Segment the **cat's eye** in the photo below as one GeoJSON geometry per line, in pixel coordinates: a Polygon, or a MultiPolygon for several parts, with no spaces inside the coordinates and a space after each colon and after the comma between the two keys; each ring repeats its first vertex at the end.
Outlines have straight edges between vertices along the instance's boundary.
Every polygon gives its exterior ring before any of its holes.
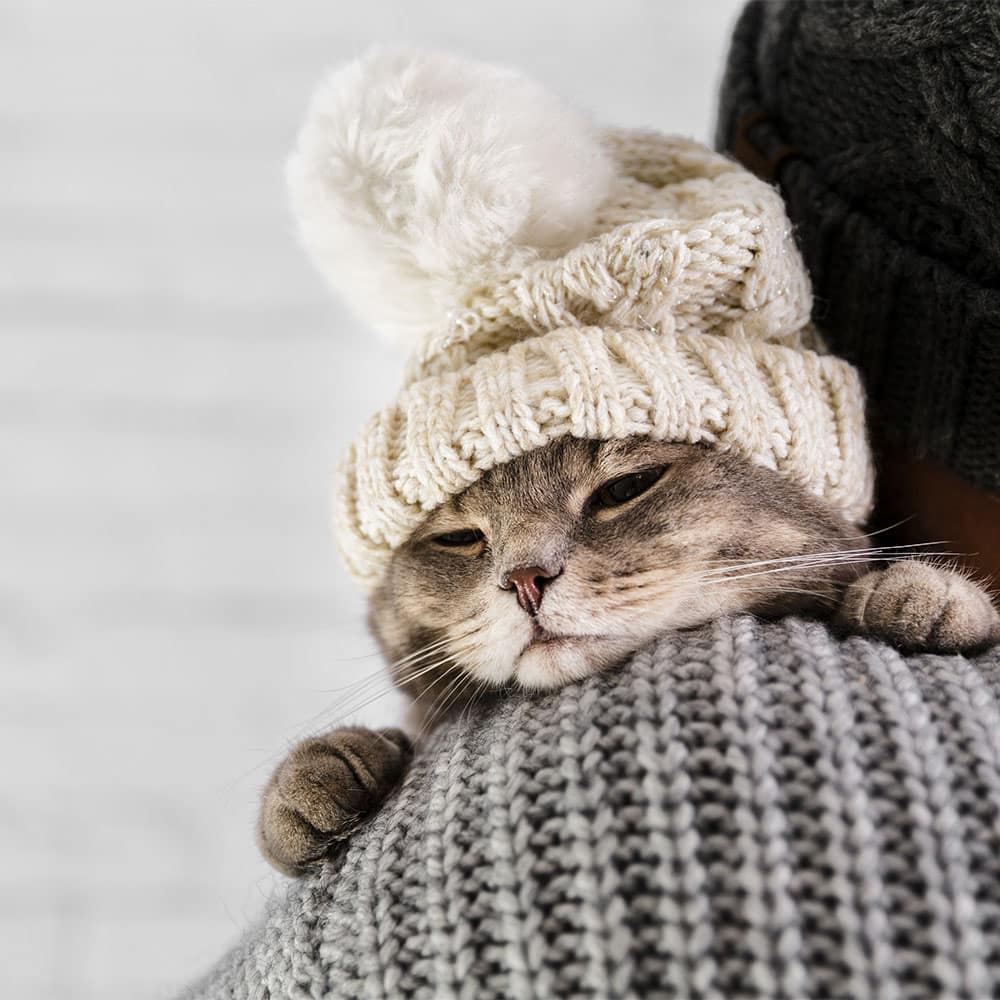
{"type": "Polygon", "coordinates": [[[591,501],[593,506],[600,508],[611,508],[624,504],[645,492],[658,481],[666,470],[664,466],[623,476],[604,484],[593,496],[591,501]]]}
{"type": "Polygon", "coordinates": [[[468,547],[479,544],[485,537],[481,531],[473,529],[466,529],[446,533],[435,536],[432,540],[434,543],[445,547],[468,547]]]}

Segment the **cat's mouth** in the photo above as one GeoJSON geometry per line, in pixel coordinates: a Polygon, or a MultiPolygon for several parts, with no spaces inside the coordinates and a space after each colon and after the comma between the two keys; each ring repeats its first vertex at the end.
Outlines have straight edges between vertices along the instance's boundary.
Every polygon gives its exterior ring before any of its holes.
{"type": "Polygon", "coordinates": [[[523,687],[536,690],[549,689],[588,676],[601,666],[608,658],[609,638],[605,636],[594,634],[572,634],[551,632],[534,621],[530,638],[517,657],[512,679],[523,687]]]}
{"type": "Polygon", "coordinates": [[[550,646],[588,639],[599,639],[603,636],[593,635],[578,635],[553,633],[548,631],[535,621],[531,638],[526,646],[525,650],[537,645],[550,646]]]}

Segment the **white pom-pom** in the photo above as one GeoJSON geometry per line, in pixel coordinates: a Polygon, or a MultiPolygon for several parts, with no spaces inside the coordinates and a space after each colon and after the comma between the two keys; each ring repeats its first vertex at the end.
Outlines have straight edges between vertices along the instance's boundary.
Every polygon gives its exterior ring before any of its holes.
{"type": "Polygon", "coordinates": [[[289,186],[303,241],[324,274],[358,314],[396,341],[414,345],[429,333],[439,332],[463,291],[533,257],[557,255],[590,235],[595,213],[609,192],[614,170],[590,123],[534,82],[510,70],[451,56],[403,48],[378,48],[333,73],[315,95],[288,167],[289,186]]]}

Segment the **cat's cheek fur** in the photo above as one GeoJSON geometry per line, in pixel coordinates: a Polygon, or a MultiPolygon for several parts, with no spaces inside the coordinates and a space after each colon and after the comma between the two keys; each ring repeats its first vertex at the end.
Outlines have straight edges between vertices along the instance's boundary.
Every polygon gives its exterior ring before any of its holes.
{"type": "Polygon", "coordinates": [[[462,655],[456,648],[456,657],[462,660],[466,668],[477,680],[496,685],[502,685],[509,681],[515,672],[517,660],[531,640],[533,630],[530,620],[517,606],[511,594],[503,591],[502,596],[505,600],[490,602],[482,626],[475,632],[475,647],[462,655]]]}
{"type": "Polygon", "coordinates": [[[632,595],[624,587],[621,594],[603,592],[598,599],[588,593],[585,584],[554,588],[552,597],[539,616],[539,623],[549,632],[559,635],[590,634],[595,639],[616,637],[619,641],[616,645],[624,656],[666,632],[696,626],[735,609],[742,610],[745,601],[742,595],[720,588],[714,593],[706,593],[704,588],[693,587],[686,583],[684,573],[678,573],[673,580],[667,573],[653,595],[646,588],[632,595]]]}
{"type": "Polygon", "coordinates": [[[864,548],[856,529],[791,482],[732,453],[639,438],[604,443],[566,438],[495,468],[429,516],[420,533],[399,548],[370,605],[370,621],[399,686],[427,712],[425,729],[512,686],[547,690],[609,668],[663,634],[697,626],[722,615],[742,611],[771,615],[824,609],[852,576],[856,553],[847,561],[826,559],[838,550],[864,548]],[[668,469],[642,500],[617,510],[596,514],[590,500],[609,480],[648,466],[668,469]],[[544,596],[528,613],[505,582],[514,568],[539,568],[544,596]],[[468,526],[482,532],[485,543],[475,554],[433,544],[434,536],[468,526]],[[809,553],[824,557],[810,570],[809,553]]]}

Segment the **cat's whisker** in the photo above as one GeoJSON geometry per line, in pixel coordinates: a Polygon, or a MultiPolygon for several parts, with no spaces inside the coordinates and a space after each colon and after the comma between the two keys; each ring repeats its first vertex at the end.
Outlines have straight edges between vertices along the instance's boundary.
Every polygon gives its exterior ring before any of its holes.
{"type": "MultiPolygon", "coordinates": [[[[675,595],[680,589],[689,585],[697,585],[746,579],[756,576],[762,576],[799,571],[804,573],[819,568],[866,563],[872,561],[869,557],[870,550],[864,550],[864,558],[860,553],[820,553],[763,560],[747,563],[737,563],[707,570],[699,569],[673,574],[664,580],[662,572],[657,581],[660,585],[659,591],[652,593],[647,591],[642,595],[644,600],[654,600],[664,596],[675,595]],[[756,567],[768,567],[757,572],[743,572],[756,567]]],[[[617,592],[621,594],[634,590],[644,589],[644,585],[637,586],[625,585],[617,592]]],[[[889,561],[888,557],[875,556],[875,560],[889,561]]]]}
{"type": "Polygon", "coordinates": [[[424,663],[414,666],[408,671],[394,675],[394,683],[399,684],[405,684],[417,679],[438,668],[443,664],[457,659],[472,651],[472,647],[466,647],[455,650],[444,650],[438,651],[439,658],[430,664],[424,663]]]}
{"type": "Polygon", "coordinates": [[[811,596],[819,598],[836,597],[838,588],[833,585],[826,590],[820,590],[769,584],[764,586],[758,586],[750,585],[740,589],[747,593],[776,594],[797,594],[811,596]]]}
{"type": "MultiPolygon", "coordinates": [[[[839,558],[827,558],[804,562],[798,565],[791,565],[779,566],[755,573],[732,575],[726,577],[733,580],[744,579],[755,576],[763,576],[771,574],[836,567],[848,565],[854,565],[865,566],[871,563],[892,563],[904,561],[916,557],[915,555],[898,556],[894,555],[880,556],[875,556],[839,558]]],[[[953,555],[953,553],[938,553],[938,555],[953,555]]],[[[926,556],[928,553],[918,553],[919,556],[926,556]]]]}
{"type": "Polygon", "coordinates": [[[824,569],[842,568],[846,566],[854,565],[865,567],[874,562],[895,562],[899,560],[886,557],[887,558],[843,560],[828,560],[792,565],[777,566],[748,573],[740,573],[714,574],[703,578],[700,582],[706,584],[719,584],[734,583],[749,579],[824,569]]]}
{"type": "MultiPolygon", "coordinates": [[[[902,559],[932,556],[955,555],[937,550],[924,552],[923,547],[927,543],[920,544],[833,550],[822,552],[804,553],[744,563],[727,563],[708,571],[709,575],[718,574],[769,565],[798,563],[811,564],[820,560],[871,560],[883,557],[889,557],[902,559]]],[[[947,544],[942,542],[928,544],[947,544]]]]}
{"type": "MultiPolygon", "coordinates": [[[[389,694],[397,691],[396,684],[381,670],[381,679],[386,681],[385,687],[359,705],[352,706],[345,710],[342,706],[332,706],[308,720],[298,728],[296,734],[290,742],[294,743],[310,735],[318,735],[345,722],[348,717],[389,694]],[[324,725],[320,726],[315,725],[322,717],[327,716],[340,708],[340,715],[327,719],[324,725]]],[[[261,769],[273,767],[283,756],[283,751],[278,751],[254,765],[235,780],[242,781],[261,769]]],[[[461,668],[460,664],[452,662],[445,675],[461,668]]],[[[427,669],[433,669],[443,665],[449,661],[445,659],[434,663],[427,669]]],[[[369,681],[374,679],[370,677],[362,680],[369,681]]],[[[424,649],[419,652],[428,652],[424,649]]]]}
{"type": "MultiPolygon", "coordinates": [[[[366,674],[354,681],[331,689],[317,689],[318,693],[327,694],[336,694],[342,692],[350,692],[383,676],[386,670],[383,663],[375,670],[366,674]]],[[[335,660],[338,663],[347,661],[335,660]]]]}
{"type": "Polygon", "coordinates": [[[389,670],[395,670],[441,649],[453,641],[465,638],[466,637],[461,635],[456,637],[452,637],[446,636],[432,643],[430,643],[393,662],[388,665],[389,670]]]}
{"type": "Polygon", "coordinates": [[[457,660],[452,658],[448,658],[438,663],[438,667],[445,667],[442,671],[429,682],[415,697],[414,701],[420,701],[428,696],[437,697],[433,692],[434,688],[448,678],[463,670],[463,665],[457,660]]]}
{"type": "Polygon", "coordinates": [[[857,559],[864,556],[868,556],[874,551],[870,549],[859,549],[855,550],[836,550],[828,552],[822,552],[804,553],[747,562],[737,562],[721,560],[709,560],[709,565],[719,562],[717,566],[704,572],[703,576],[719,575],[734,571],[740,571],[765,566],[784,564],[807,564],[822,560],[837,559],[857,559]]]}
{"type": "Polygon", "coordinates": [[[375,692],[368,698],[358,704],[345,709],[338,706],[331,709],[322,720],[308,730],[303,734],[300,730],[300,735],[319,735],[328,730],[347,723],[359,712],[396,691],[395,685],[389,684],[375,692]]]}
{"type": "MultiPolygon", "coordinates": [[[[378,674],[361,679],[367,684],[376,679],[385,682],[383,687],[360,704],[347,706],[339,705],[330,706],[306,720],[296,728],[294,736],[290,740],[291,744],[307,737],[319,735],[343,723],[352,715],[384,697],[397,691],[396,684],[385,673],[383,668],[378,674]],[[332,714],[339,711],[338,715],[332,714]]],[[[242,781],[261,769],[273,767],[283,755],[283,751],[277,751],[257,763],[239,776],[233,781],[242,781]]],[[[447,661],[443,660],[431,665],[430,669],[439,666],[447,661]]]]}
{"type": "Polygon", "coordinates": [[[869,548],[869,551],[882,554],[894,552],[900,552],[906,554],[916,550],[922,550],[928,547],[928,551],[920,553],[923,555],[931,555],[940,554],[942,550],[929,549],[930,546],[937,546],[951,544],[945,540],[939,540],[937,541],[925,541],[917,543],[912,543],[882,546],[873,546],[869,548]]]}
{"type": "MultiPolygon", "coordinates": [[[[823,569],[841,568],[852,564],[847,561],[814,562],[806,565],[778,566],[746,573],[720,574],[704,578],[696,582],[707,586],[712,585],[719,586],[736,583],[751,579],[766,577],[774,577],[792,573],[798,573],[823,569]]],[[[866,565],[859,561],[858,565],[866,565]]]]}
{"type": "MultiPolygon", "coordinates": [[[[764,576],[779,572],[808,571],[852,564],[862,565],[872,562],[882,562],[921,557],[948,555],[941,552],[924,552],[917,546],[888,546],[874,548],[833,550],[821,552],[805,553],[748,562],[730,562],[707,569],[671,576],[669,583],[671,593],[678,587],[690,584],[710,583],[714,580],[735,581],[758,575],[764,576]],[[743,572],[760,567],[774,567],[764,572],[755,574],[743,572]]],[[[618,588],[618,594],[644,588],[647,577],[658,579],[662,574],[662,570],[655,569],[636,574],[618,588]]],[[[655,597],[647,592],[644,597],[649,600],[655,597]]]]}
{"type": "MultiPolygon", "coordinates": [[[[441,661],[427,663],[428,658],[440,655],[451,640],[445,639],[428,645],[394,663],[391,667],[396,667],[409,661],[408,669],[396,674],[394,679],[389,681],[388,690],[401,683],[405,683],[414,680],[439,666],[441,661]]],[[[336,707],[348,713],[358,709],[351,700],[346,705],[342,704],[336,707]]],[[[369,690],[355,692],[354,700],[369,695],[369,690]]],[[[384,670],[374,679],[384,681],[388,679],[384,670]]],[[[456,651],[461,655],[468,650],[461,649],[456,651]]]]}
{"type": "Polygon", "coordinates": [[[462,674],[453,678],[446,689],[440,695],[426,721],[428,727],[433,725],[444,717],[447,709],[453,702],[461,690],[468,686],[471,678],[469,674],[462,674]]]}
{"type": "Polygon", "coordinates": [[[474,675],[469,674],[465,683],[460,687],[453,700],[453,706],[463,697],[467,699],[471,697],[468,692],[471,687],[474,691],[479,682],[474,675]]]}
{"type": "Polygon", "coordinates": [[[332,657],[330,662],[338,664],[345,663],[352,663],[381,656],[381,651],[377,648],[368,653],[359,654],[352,656],[336,657],[332,657]]]}
{"type": "MultiPolygon", "coordinates": [[[[916,515],[909,515],[889,525],[870,532],[865,532],[853,535],[837,536],[831,540],[850,540],[862,538],[871,538],[891,531],[913,520],[916,515]]],[[[921,544],[933,545],[938,544],[950,544],[944,540],[940,542],[926,542],[921,544]]],[[[817,534],[817,538],[824,537],[817,534]]]]}
{"type": "MultiPolygon", "coordinates": [[[[834,595],[781,584],[777,581],[756,585],[742,583],[746,580],[761,577],[773,577],[794,572],[804,572],[856,563],[863,565],[872,561],[868,556],[872,550],[860,550],[855,554],[835,553],[812,554],[806,557],[798,556],[735,565],[722,571],[714,570],[673,575],[652,593],[646,590],[635,600],[621,599],[621,595],[638,588],[622,588],[615,610],[622,611],[642,610],[661,600],[676,599],[678,592],[690,587],[701,586],[721,587],[727,584],[742,582],[741,591],[763,594],[798,593],[832,601],[834,595]],[[733,572],[763,564],[769,568],[752,572],[733,572]],[[865,558],[860,558],[860,552],[864,552],[865,558]]],[[[890,561],[890,557],[876,557],[874,561],[890,561]]]]}
{"type": "Polygon", "coordinates": [[[929,554],[906,547],[885,547],[881,548],[845,549],[801,554],[747,562],[732,562],[710,568],[672,574],[668,581],[662,581],[663,569],[657,568],[639,573],[621,582],[611,594],[601,594],[606,599],[618,599],[621,606],[632,608],[636,603],[622,598],[631,592],[642,591],[641,601],[651,602],[676,595],[678,589],[689,586],[708,585],[714,582],[725,582],[743,580],[756,576],[771,576],[776,573],[807,572],[822,569],[925,556],[929,554]],[[666,587],[652,592],[648,588],[649,579],[666,587]],[[768,566],[766,571],[755,573],[745,571],[768,566]]]}
{"type": "Polygon", "coordinates": [[[463,721],[470,716],[475,707],[478,706],[480,700],[483,694],[490,686],[485,680],[477,680],[476,686],[465,707],[459,721],[463,721]]]}
{"type": "Polygon", "coordinates": [[[425,729],[429,730],[432,726],[445,717],[447,710],[456,703],[461,694],[477,679],[471,674],[466,673],[453,679],[447,688],[433,707],[431,712],[422,726],[418,739],[423,735],[425,729]]]}
{"type": "Polygon", "coordinates": [[[452,677],[445,689],[432,702],[426,714],[415,738],[415,742],[419,742],[434,726],[441,712],[441,705],[443,700],[456,684],[461,682],[470,675],[462,673],[452,677]]]}
{"type": "MultiPolygon", "coordinates": [[[[321,723],[324,719],[328,719],[332,713],[342,707],[342,701],[327,705],[319,711],[303,720],[296,728],[295,732],[300,736],[321,723]]],[[[366,695],[386,680],[383,670],[377,674],[363,679],[363,682],[358,684],[348,703],[366,695]]]]}
{"type": "MultiPolygon", "coordinates": [[[[420,677],[440,668],[451,661],[453,657],[449,654],[429,662],[412,662],[408,671],[394,677],[383,673],[381,679],[384,685],[373,692],[371,688],[357,692],[356,696],[346,704],[332,706],[308,720],[299,731],[319,724],[320,720],[324,720],[323,730],[333,724],[337,724],[398,689],[399,685],[412,682],[420,677]]],[[[417,652],[422,659],[440,653],[444,642],[431,644],[434,648],[426,647],[417,652]]],[[[469,650],[463,648],[457,651],[458,655],[462,655],[469,650]]]]}
{"type": "Polygon", "coordinates": [[[903,556],[895,555],[881,556],[867,554],[863,556],[853,555],[825,556],[805,559],[775,560],[775,565],[749,574],[741,571],[751,568],[752,564],[748,564],[711,570],[699,577],[699,582],[709,583],[713,580],[737,581],[757,576],[766,576],[787,573],[805,573],[820,570],[854,566],[865,568],[877,563],[892,563],[927,555],[924,553],[903,556]]]}
{"type": "MultiPolygon", "coordinates": [[[[378,701],[387,695],[397,691],[398,689],[396,683],[390,682],[386,687],[359,704],[352,706],[347,710],[342,712],[331,720],[328,720],[334,725],[338,725],[342,724],[351,716],[355,715],[372,704],[378,701]]],[[[433,664],[433,668],[439,667],[449,662],[446,660],[433,664]]]]}
{"type": "Polygon", "coordinates": [[[383,670],[380,676],[371,680],[352,694],[350,698],[338,701],[315,715],[303,724],[307,726],[323,719],[329,719],[333,713],[339,713],[339,717],[345,717],[355,712],[390,693],[395,687],[391,677],[383,670]]]}
{"type": "Polygon", "coordinates": [[[823,549],[778,556],[768,560],[759,560],[765,562],[780,561],[792,559],[806,559],[814,557],[841,555],[859,555],[867,553],[904,551],[910,549],[923,547],[923,543],[911,545],[889,546],[877,546],[841,547],[825,550],[823,549]]]}
{"type": "MultiPolygon", "coordinates": [[[[368,696],[373,688],[386,681],[386,668],[383,666],[379,669],[342,688],[327,689],[319,693],[333,694],[343,691],[350,692],[348,698],[324,709],[304,721],[300,726],[300,730],[308,727],[337,710],[350,714],[354,702],[368,696]]],[[[395,667],[411,661],[423,659],[431,655],[449,640],[442,640],[423,646],[390,666],[395,667]]],[[[391,689],[391,684],[386,692],[391,689]]]]}

